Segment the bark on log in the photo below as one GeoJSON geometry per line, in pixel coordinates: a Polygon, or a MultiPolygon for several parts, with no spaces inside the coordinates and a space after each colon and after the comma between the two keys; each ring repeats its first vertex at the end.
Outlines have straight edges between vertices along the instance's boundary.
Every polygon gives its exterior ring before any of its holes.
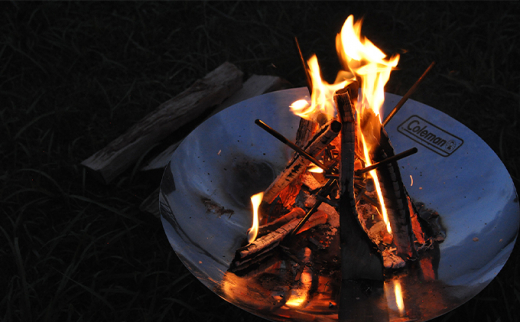
{"type": "MultiPolygon", "coordinates": [[[[307,167],[311,162],[299,154],[296,154],[286,167],[266,190],[264,193],[263,201],[267,203],[271,204],[281,191],[295,179],[306,171],[307,167]]],[[[309,154],[314,157],[323,151],[326,147],[339,133],[341,129],[341,124],[335,120],[331,120],[319,129],[303,148],[309,154]]]]}
{"type": "Polygon", "coordinates": [[[336,92],[334,99],[338,108],[339,113],[342,124],[341,139],[340,189],[340,205],[339,209],[340,217],[340,239],[342,263],[342,280],[355,280],[364,279],[383,281],[383,263],[372,242],[362,228],[359,222],[354,194],[354,161],[356,141],[355,131],[356,123],[353,104],[350,98],[349,91],[353,97],[357,97],[357,88],[354,94],[352,89],[346,88],[336,92]]]}
{"type": "Polygon", "coordinates": [[[189,88],[172,99],[164,103],[132,127],[124,134],[84,161],[80,164],[95,172],[94,173],[107,184],[138,159],[154,144],[188,122],[196,118],[209,108],[221,102],[235,92],[241,87],[243,73],[230,63],[225,63],[196,82],[189,88]]]}

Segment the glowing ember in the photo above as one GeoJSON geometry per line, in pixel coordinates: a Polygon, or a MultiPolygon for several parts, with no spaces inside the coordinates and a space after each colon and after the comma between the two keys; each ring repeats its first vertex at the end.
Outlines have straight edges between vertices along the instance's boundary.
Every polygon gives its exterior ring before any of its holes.
{"type": "Polygon", "coordinates": [[[248,234],[248,243],[252,243],[256,239],[258,232],[259,223],[258,214],[258,209],[262,200],[264,192],[259,192],[261,193],[256,194],[251,197],[251,201],[253,206],[253,224],[251,228],[249,229],[248,234]]]}

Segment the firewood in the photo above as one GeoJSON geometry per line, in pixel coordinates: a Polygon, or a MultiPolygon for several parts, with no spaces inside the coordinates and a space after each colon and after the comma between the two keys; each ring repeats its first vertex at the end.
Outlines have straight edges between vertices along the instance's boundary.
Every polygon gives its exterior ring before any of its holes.
{"type": "MultiPolygon", "coordinates": [[[[280,227],[276,230],[264,236],[259,238],[253,242],[249,244],[244,247],[238,249],[236,253],[236,258],[241,259],[245,258],[255,253],[257,253],[267,248],[274,247],[280,243],[291,231],[298,224],[299,220],[293,220],[288,223],[280,227]]],[[[300,208],[295,208],[289,213],[295,213],[299,214],[296,217],[305,215],[305,211],[300,208]]]]}
{"type": "MultiPolygon", "coordinates": [[[[359,222],[354,194],[354,165],[356,138],[355,135],[356,121],[354,117],[354,107],[350,97],[357,98],[357,89],[354,84],[353,86],[337,91],[334,96],[336,104],[342,124],[341,139],[340,187],[340,199],[339,203],[340,225],[340,236],[342,272],[342,280],[356,280],[363,279],[383,281],[383,264],[380,256],[375,250],[375,246],[364,231],[359,222]]],[[[345,303],[340,306],[350,306],[345,303]]]]}
{"type": "Polygon", "coordinates": [[[154,144],[190,121],[196,118],[209,108],[220,103],[240,88],[243,73],[230,63],[225,63],[196,82],[189,88],[175,97],[159,106],[156,110],[149,114],[118,138],[114,140],[105,147],[81,163],[84,166],[91,170],[102,180],[106,183],[110,182],[138,159],[154,144]]]}
{"type": "MultiPolygon", "coordinates": [[[[288,185],[296,178],[306,171],[307,167],[311,162],[299,154],[296,154],[286,167],[266,190],[264,193],[263,202],[272,203],[273,201],[280,192],[283,189],[288,185]]],[[[321,127],[308,142],[303,149],[312,156],[315,156],[322,152],[325,148],[339,133],[341,128],[341,124],[334,120],[331,120],[321,127]]]]}
{"type": "MultiPolygon", "coordinates": [[[[291,221],[281,226],[277,229],[259,238],[253,242],[241,248],[237,249],[234,261],[232,262],[236,265],[240,265],[247,261],[248,258],[256,257],[276,247],[299,223],[299,217],[302,217],[306,212],[300,208],[293,208],[292,212],[297,213],[291,221]]],[[[299,229],[297,233],[299,234],[316,226],[327,222],[328,215],[324,211],[319,211],[314,213],[303,227],[299,229]]]]}
{"type": "Polygon", "coordinates": [[[271,222],[265,225],[259,227],[258,232],[258,238],[272,231],[274,231],[281,226],[291,221],[296,218],[302,217],[305,214],[298,211],[299,212],[290,212],[271,222]]]}
{"type": "MultiPolygon", "coordinates": [[[[376,169],[387,211],[389,223],[392,229],[393,241],[397,248],[397,255],[405,259],[415,256],[416,252],[413,243],[414,240],[411,222],[411,217],[408,205],[408,194],[403,184],[399,168],[398,163],[394,161],[376,169]]],[[[375,162],[391,157],[395,154],[387,133],[383,127],[381,127],[379,145],[372,150],[371,153],[375,162]]]]}

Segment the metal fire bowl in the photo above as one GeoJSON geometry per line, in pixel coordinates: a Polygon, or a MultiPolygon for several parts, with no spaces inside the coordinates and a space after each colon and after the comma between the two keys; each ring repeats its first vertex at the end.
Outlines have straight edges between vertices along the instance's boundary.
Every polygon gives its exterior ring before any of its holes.
{"type": "MultiPolygon", "coordinates": [[[[305,320],[324,321],[337,320],[338,305],[328,300],[329,295],[318,295],[323,304],[318,299],[304,307],[274,306],[269,295],[254,295],[259,291],[246,280],[236,277],[232,279],[226,272],[252,221],[250,196],[265,189],[285,166],[293,152],[253,123],[256,118],[261,119],[291,140],[295,140],[299,119],[290,112],[288,106],[294,101],[309,95],[306,87],[270,93],[247,100],[230,107],[205,121],[186,138],[173,154],[163,176],[160,194],[161,219],[170,244],[188,269],[204,284],[226,300],[256,315],[273,320],[305,320]]],[[[387,320],[429,320],[452,310],[475,296],[497,275],[512,252],[519,228],[519,209],[518,198],[512,179],[498,156],[471,130],[442,112],[416,101],[409,100],[385,127],[397,153],[416,146],[418,153],[399,161],[402,177],[410,196],[440,214],[446,233],[446,240],[439,245],[440,257],[435,280],[427,282],[412,273],[397,275],[385,281],[383,302],[388,313],[387,320]],[[397,282],[402,285],[404,310],[397,310],[394,289],[397,282]]],[[[401,97],[387,92],[383,115],[387,115],[401,97]]],[[[363,318],[351,317],[355,322],[363,318]]]]}

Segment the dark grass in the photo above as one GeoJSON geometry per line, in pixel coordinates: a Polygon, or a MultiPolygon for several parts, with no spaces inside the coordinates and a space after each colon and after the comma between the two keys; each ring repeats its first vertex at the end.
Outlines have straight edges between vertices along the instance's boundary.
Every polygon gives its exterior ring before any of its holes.
{"type": "MultiPolygon", "coordinates": [[[[438,63],[412,98],[441,110],[460,121],[482,137],[503,161],[518,189],[520,177],[520,72],[520,19],[518,2],[457,3],[373,2],[368,3],[320,2],[193,2],[82,3],[74,2],[0,2],[0,132],[1,136],[0,175],[0,321],[52,320],[119,321],[247,321],[260,319],[227,303],[208,290],[185,269],[171,248],[157,219],[138,211],[139,204],[158,184],[159,178],[129,170],[108,186],[99,184],[79,166],[80,162],[115,138],[147,113],[225,61],[231,61],[246,73],[279,75],[297,86],[305,86],[305,80],[292,39],[297,35],[305,57],[317,52],[326,79],[332,81],[338,68],[333,39],[348,15],[365,16],[364,33],[387,52],[401,54],[400,66],[387,86],[387,91],[403,95],[433,59],[438,63]]],[[[518,321],[520,317],[520,256],[518,242],[512,256],[495,280],[471,301],[437,319],[455,321],[518,321]]]]}

